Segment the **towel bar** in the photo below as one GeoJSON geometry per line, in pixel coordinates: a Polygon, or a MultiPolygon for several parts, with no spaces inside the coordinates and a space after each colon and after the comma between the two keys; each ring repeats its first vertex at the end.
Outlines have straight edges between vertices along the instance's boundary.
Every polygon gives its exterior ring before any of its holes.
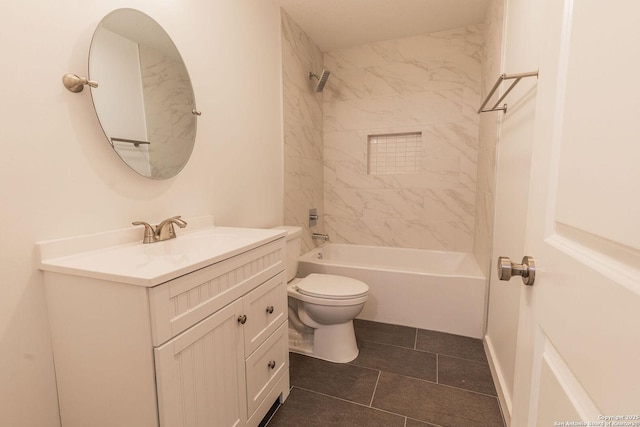
{"type": "Polygon", "coordinates": [[[477,112],[478,114],[486,112],[499,111],[507,112],[507,104],[505,103],[502,107],[498,107],[498,106],[522,78],[538,76],[538,70],[533,72],[522,73],[509,75],[505,74],[501,74],[491,90],[480,107],[477,112]],[[499,99],[498,99],[491,109],[484,109],[485,106],[491,98],[500,85],[500,83],[505,80],[514,80],[514,81],[499,99]]]}

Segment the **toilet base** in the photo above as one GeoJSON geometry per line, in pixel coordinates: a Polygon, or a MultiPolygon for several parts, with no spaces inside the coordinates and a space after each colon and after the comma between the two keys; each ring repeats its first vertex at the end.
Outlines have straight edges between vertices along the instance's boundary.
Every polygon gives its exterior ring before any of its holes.
{"type": "Polygon", "coordinates": [[[288,336],[289,340],[289,351],[301,354],[309,354],[313,353],[313,349],[314,337],[313,332],[307,333],[303,333],[297,330],[290,325],[289,326],[288,336]]]}
{"type": "Polygon", "coordinates": [[[323,325],[322,327],[314,329],[313,334],[299,332],[290,326],[289,329],[289,350],[292,352],[306,355],[320,359],[336,363],[347,363],[357,358],[359,351],[357,344],[353,324],[353,320],[342,324],[332,325],[323,325]]]}

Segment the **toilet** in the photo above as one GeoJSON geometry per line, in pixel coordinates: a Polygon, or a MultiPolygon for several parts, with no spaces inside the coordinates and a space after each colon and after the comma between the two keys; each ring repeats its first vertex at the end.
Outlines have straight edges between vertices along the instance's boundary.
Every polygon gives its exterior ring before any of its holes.
{"type": "Polygon", "coordinates": [[[369,287],[362,281],[341,276],[324,274],[311,274],[304,278],[296,278],[298,259],[300,255],[302,227],[281,226],[275,228],[287,230],[287,286],[289,313],[289,347],[290,351],[337,363],[345,363],[354,360],[359,354],[354,331],[353,320],[362,310],[367,299],[369,287]]]}

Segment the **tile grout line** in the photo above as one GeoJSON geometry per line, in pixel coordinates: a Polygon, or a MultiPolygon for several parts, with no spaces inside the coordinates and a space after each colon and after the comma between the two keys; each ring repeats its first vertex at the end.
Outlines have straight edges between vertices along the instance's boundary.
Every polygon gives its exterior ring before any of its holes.
{"type": "MultiPolygon", "coordinates": [[[[355,405],[396,416],[403,417],[405,420],[405,427],[408,421],[409,417],[406,415],[393,412],[383,409],[371,406],[367,406],[361,403],[352,401],[342,398],[328,394],[297,386],[291,386],[290,388],[291,392],[295,388],[309,392],[315,394],[338,400],[346,403],[355,405]]],[[[415,419],[414,417],[410,419],[423,423],[427,423],[431,424],[435,426],[442,427],[440,424],[434,424],[433,422],[415,419]]],[[[485,394],[474,392],[473,393],[495,398],[498,402],[498,407],[500,407],[499,400],[496,396],[485,395],[485,394]]],[[[447,387],[457,389],[457,387],[442,385],[447,387]]],[[[501,418],[504,424],[504,418],[501,411],[501,418]]],[[[278,411],[282,405],[281,404],[274,413],[278,411]]],[[[270,422],[273,417],[273,414],[268,421],[270,422]]],[[[382,371],[379,371],[381,375],[382,371]]],[[[266,426],[268,427],[268,422],[266,426]]]]}
{"type": "Polygon", "coordinates": [[[369,407],[373,408],[372,404],[374,399],[377,388],[381,374],[381,372],[383,371],[379,370],[378,375],[376,382],[369,405],[369,407]]]}
{"type": "Polygon", "coordinates": [[[439,353],[437,354],[442,354],[443,356],[448,357],[454,359],[480,364],[485,365],[489,365],[488,361],[481,361],[473,359],[458,356],[446,354],[444,353],[439,353]]]}
{"type": "Polygon", "coordinates": [[[488,361],[480,360],[444,353],[439,353],[436,351],[432,351],[420,349],[417,349],[417,333],[414,342],[414,348],[389,343],[385,342],[368,339],[358,338],[359,341],[369,342],[381,345],[397,348],[416,351],[416,352],[432,354],[441,354],[444,356],[457,359],[466,361],[473,362],[480,364],[488,365],[488,361]]]}
{"type": "MultiPolygon", "coordinates": [[[[428,354],[432,354],[436,357],[435,380],[431,380],[407,374],[402,374],[396,373],[396,375],[400,375],[405,377],[427,382],[451,388],[483,395],[488,396],[496,396],[491,394],[471,389],[448,384],[440,383],[439,380],[439,362],[440,364],[439,356],[442,356],[478,365],[486,365],[486,363],[480,361],[451,355],[442,353],[434,353],[427,351],[414,349],[376,341],[362,340],[363,341],[370,342],[385,346],[428,354]]],[[[359,365],[358,363],[350,362],[350,365],[359,367],[364,369],[377,370],[369,366],[359,365]]]]}
{"type": "Polygon", "coordinates": [[[458,390],[484,396],[494,398],[498,399],[497,398],[497,396],[469,389],[459,387],[451,385],[441,383],[437,384],[440,386],[458,390]]]}
{"type": "MultiPolygon", "coordinates": [[[[469,389],[459,387],[452,385],[441,383],[436,382],[417,377],[413,377],[406,375],[395,373],[391,374],[403,377],[413,380],[427,383],[458,390],[488,397],[497,398],[497,396],[495,395],[485,393],[469,389]]],[[[436,373],[437,376],[437,370],[436,373]]]]}
{"type": "Polygon", "coordinates": [[[328,394],[301,387],[297,386],[293,386],[292,389],[295,388],[311,393],[323,396],[329,398],[338,400],[346,403],[355,405],[373,410],[400,417],[406,417],[406,415],[400,414],[376,407],[368,406],[365,404],[349,400],[328,394]]]}
{"type": "Polygon", "coordinates": [[[411,420],[417,421],[421,423],[427,423],[430,425],[428,426],[439,427],[445,427],[440,424],[437,424],[429,421],[425,421],[413,418],[407,417],[407,422],[409,418],[410,419],[413,419],[411,420]]]}
{"type": "Polygon", "coordinates": [[[408,350],[414,351],[422,353],[426,353],[435,354],[434,352],[427,351],[414,348],[406,346],[399,345],[387,343],[387,342],[376,341],[359,338],[358,341],[367,342],[385,346],[408,350]]]}

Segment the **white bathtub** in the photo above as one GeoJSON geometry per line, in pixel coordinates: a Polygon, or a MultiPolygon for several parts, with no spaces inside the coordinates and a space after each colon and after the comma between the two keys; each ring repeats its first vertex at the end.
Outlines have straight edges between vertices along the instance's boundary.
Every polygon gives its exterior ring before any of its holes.
{"type": "Polygon", "coordinates": [[[473,255],[469,253],[449,252],[328,243],[301,256],[298,271],[299,278],[312,273],[321,273],[341,275],[358,279],[368,284],[370,289],[368,301],[358,318],[362,319],[421,328],[477,338],[482,338],[486,296],[486,281],[473,255]]]}

